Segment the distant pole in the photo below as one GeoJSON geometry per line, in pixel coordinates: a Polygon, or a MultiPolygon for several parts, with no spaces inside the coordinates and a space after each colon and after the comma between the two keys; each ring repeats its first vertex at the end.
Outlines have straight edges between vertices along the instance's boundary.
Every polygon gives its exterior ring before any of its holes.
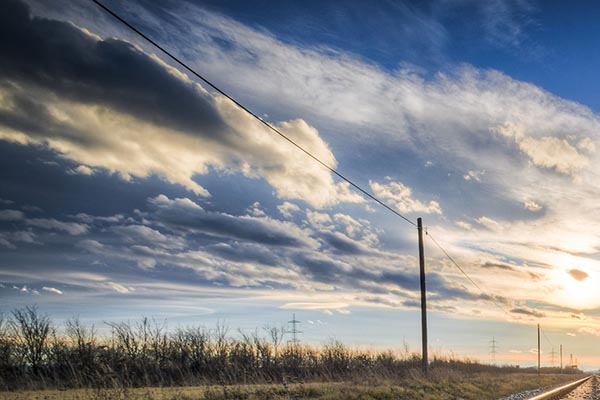
{"type": "Polygon", "coordinates": [[[561,374],[563,371],[563,348],[561,343],[560,345],[560,368],[561,374]]]}
{"type": "Polygon", "coordinates": [[[417,217],[419,255],[420,275],[421,310],[422,340],[422,369],[424,374],[427,375],[428,371],[428,349],[427,326],[426,292],[425,271],[425,264],[423,240],[423,236],[422,219],[417,217]]]}
{"type": "Polygon", "coordinates": [[[491,348],[492,362],[495,366],[496,362],[497,342],[495,339],[495,338],[494,336],[491,342],[491,348]]]}
{"type": "Polygon", "coordinates": [[[292,335],[292,339],[288,341],[289,342],[287,343],[292,345],[294,349],[297,349],[298,345],[300,341],[298,338],[298,334],[302,333],[297,327],[300,322],[300,321],[296,320],[295,313],[293,315],[293,319],[290,321],[288,321],[288,325],[291,324],[292,328],[292,329],[287,331],[287,333],[291,333],[292,335]]]}
{"type": "Polygon", "coordinates": [[[541,357],[540,350],[540,326],[538,323],[537,328],[537,345],[538,353],[537,351],[538,359],[538,372],[540,372],[541,368],[541,360],[540,355],[541,357]]]}

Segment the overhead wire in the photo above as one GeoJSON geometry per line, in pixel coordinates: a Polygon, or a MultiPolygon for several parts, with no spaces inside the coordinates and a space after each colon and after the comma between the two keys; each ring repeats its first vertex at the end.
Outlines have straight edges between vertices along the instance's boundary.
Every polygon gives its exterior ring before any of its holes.
{"type": "Polygon", "coordinates": [[[426,235],[435,245],[451,262],[467,279],[470,283],[478,289],[482,294],[486,294],[489,296],[489,300],[498,308],[512,318],[512,316],[509,311],[496,300],[493,295],[489,295],[483,288],[472,279],[454,258],[447,252],[429,232],[425,230],[426,235]]]}
{"type": "Polygon", "coordinates": [[[139,30],[126,20],[113,11],[98,0],[91,0],[102,9],[159,50],[189,72],[209,86],[217,92],[228,99],[241,109],[272,131],[297,148],[309,157],[367,197],[413,226],[416,227],[416,223],[400,213],[390,206],[370,193],[338,171],[333,167],[329,165],[316,156],[268,122],[246,107],[189,66],[184,62],[139,30]]]}
{"type": "MultiPolygon", "coordinates": [[[[234,104],[269,129],[291,144],[339,178],[347,183],[369,199],[375,202],[406,222],[417,228],[417,224],[374,195],[316,156],[268,122],[266,121],[209,80],[138,29],[111,9],[98,0],[90,0],[103,10],[167,56],[193,75],[217,92],[228,99],[234,104]]],[[[426,234],[451,262],[468,280],[473,285],[483,294],[488,294],[466,272],[459,264],[435,239],[427,230],[426,234]]],[[[491,302],[508,315],[512,316],[505,308],[498,303],[492,295],[488,295],[491,302]]]]}

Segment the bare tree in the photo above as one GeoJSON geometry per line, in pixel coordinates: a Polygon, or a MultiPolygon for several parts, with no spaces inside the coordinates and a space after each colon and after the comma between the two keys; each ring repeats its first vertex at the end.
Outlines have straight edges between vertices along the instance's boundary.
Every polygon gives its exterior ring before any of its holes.
{"type": "Polygon", "coordinates": [[[88,327],[82,325],[78,317],[74,317],[66,321],[66,333],[70,340],[70,345],[74,347],[79,361],[83,367],[88,367],[93,363],[94,353],[97,346],[96,339],[96,332],[94,326],[88,327]]]}
{"type": "Polygon", "coordinates": [[[33,371],[36,375],[47,353],[47,347],[50,331],[51,333],[51,322],[48,316],[38,314],[37,306],[27,306],[22,309],[17,309],[12,312],[12,319],[10,323],[16,340],[22,349],[25,362],[31,365],[33,371]]]}
{"type": "Polygon", "coordinates": [[[279,347],[283,340],[286,331],[283,326],[278,327],[269,325],[267,325],[262,328],[268,335],[273,345],[274,352],[274,356],[277,357],[279,347]]]}

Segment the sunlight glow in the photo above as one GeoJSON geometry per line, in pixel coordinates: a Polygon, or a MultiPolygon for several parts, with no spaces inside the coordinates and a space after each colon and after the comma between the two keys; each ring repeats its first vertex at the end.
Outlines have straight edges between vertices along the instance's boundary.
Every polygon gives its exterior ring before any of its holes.
{"type": "Polygon", "coordinates": [[[592,309],[600,306],[600,292],[598,289],[600,281],[596,275],[588,272],[588,269],[580,268],[570,270],[556,271],[556,280],[562,289],[558,294],[558,300],[561,305],[578,309],[592,309]],[[569,273],[569,271],[578,271],[588,274],[575,277],[572,275],[577,273],[569,273]]]}

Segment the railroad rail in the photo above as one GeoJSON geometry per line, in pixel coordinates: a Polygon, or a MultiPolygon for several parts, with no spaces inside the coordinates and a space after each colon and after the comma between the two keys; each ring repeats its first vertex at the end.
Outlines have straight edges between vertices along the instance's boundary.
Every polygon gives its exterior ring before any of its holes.
{"type": "Polygon", "coordinates": [[[527,400],[557,400],[562,399],[569,395],[572,392],[587,382],[592,378],[594,378],[594,381],[589,383],[596,384],[596,380],[597,378],[592,375],[584,378],[553,389],[530,398],[527,400]]]}

